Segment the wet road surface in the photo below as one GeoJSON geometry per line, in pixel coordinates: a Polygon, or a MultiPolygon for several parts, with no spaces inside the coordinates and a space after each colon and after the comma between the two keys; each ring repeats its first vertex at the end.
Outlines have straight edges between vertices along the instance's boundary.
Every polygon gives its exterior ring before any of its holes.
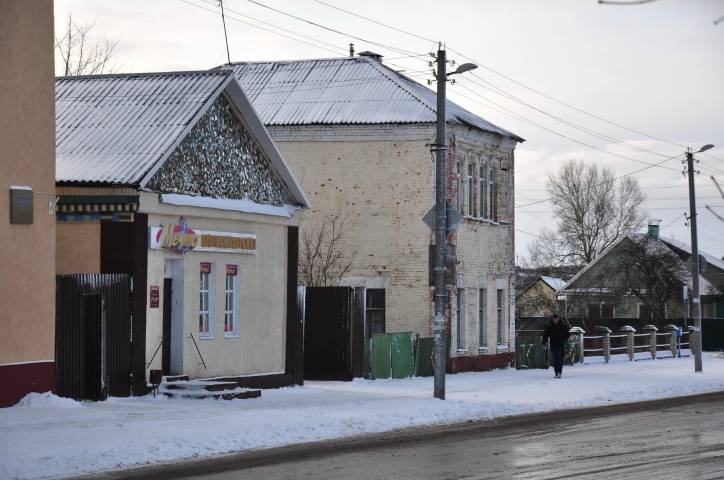
{"type": "Polygon", "coordinates": [[[282,448],[260,456],[243,455],[218,461],[197,462],[180,468],[153,471],[146,478],[191,478],[208,480],[333,479],[559,479],[564,478],[607,479],[724,479],[724,393],[687,399],[653,402],[645,404],[540,415],[450,427],[389,434],[373,439],[320,443],[317,448],[303,447],[282,448]]]}

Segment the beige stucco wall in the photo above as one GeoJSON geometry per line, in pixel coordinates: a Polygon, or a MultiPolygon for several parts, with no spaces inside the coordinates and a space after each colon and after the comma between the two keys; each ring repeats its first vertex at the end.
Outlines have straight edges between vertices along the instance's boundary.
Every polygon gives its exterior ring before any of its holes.
{"type": "MultiPolygon", "coordinates": [[[[177,222],[182,214],[191,228],[205,230],[255,234],[257,249],[255,254],[218,253],[214,252],[194,252],[178,255],[160,250],[148,250],[148,286],[159,285],[161,294],[159,308],[152,308],[147,304],[147,337],[146,357],[149,362],[162,337],[164,268],[166,260],[180,260],[183,265],[183,332],[183,373],[193,378],[283,372],[285,364],[286,325],[287,251],[287,225],[298,225],[298,218],[287,219],[260,215],[240,214],[209,209],[180,207],[159,204],[151,194],[143,194],[141,198],[141,210],[148,213],[149,226],[159,226],[177,222]],[[200,338],[198,332],[199,290],[199,274],[200,262],[212,262],[214,289],[214,315],[211,328],[212,338],[200,338]],[[224,335],[224,288],[226,263],[238,265],[240,323],[238,336],[228,337],[224,335]],[[193,333],[207,368],[199,365],[199,356],[189,336],[189,332],[193,333]]],[[[161,351],[149,368],[161,369],[161,351]]]]}
{"type": "Polygon", "coordinates": [[[48,203],[54,199],[55,166],[53,40],[53,1],[3,0],[0,4],[0,128],[0,266],[0,326],[3,332],[0,336],[0,364],[54,359],[55,273],[55,216],[48,211],[48,203]],[[34,219],[32,225],[10,225],[9,189],[13,185],[31,186],[34,192],[34,219]]]}
{"type": "Polygon", "coordinates": [[[56,274],[99,273],[101,268],[100,261],[101,250],[100,239],[100,222],[61,222],[56,224],[56,274]]]}
{"type": "MultiPolygon", "coordinates": [[[[354,263],[343,284],[386,289],[386,328],[388,332],[407,331],[424,336],[431,335],[433,308],[432,289],[429,285],[429,245],[433,242],[432,232],[421,219],[434,205],[434,164],[428,145],[434,139],[434,130],[425,126],[351,127],[297,129],[295,133],[281,128],[271,129],[272,135],[313,206],[302,221],[300,238],[317,228],[323,218],[330,214],[347,216],[349,228],[342,250],[354,263]]],[[[506,331],[504,337],[505,348],[511,344],[510,324],[513,320],[510,282],[513,269],[513,179],[512,142],[505,143],[463,129],[450,137],[457,137],[452,155],[473,153],[493,158],[509,170],[499,172],[499,189],[500,219],[509,223],[493,225],[469,218],[456,235],[458,261],[456,274],[458,285],[466,288],[467,328],[465,332],[467,348],[464,355],[478,355],[478,288],[488,287],[488,330],[489,348],[480,353],[497,353],[496,287],[503,283],[506,331]]],[[[453,340],[455,336],[455,291],[454,287],[450,311],[453,340]]]]}

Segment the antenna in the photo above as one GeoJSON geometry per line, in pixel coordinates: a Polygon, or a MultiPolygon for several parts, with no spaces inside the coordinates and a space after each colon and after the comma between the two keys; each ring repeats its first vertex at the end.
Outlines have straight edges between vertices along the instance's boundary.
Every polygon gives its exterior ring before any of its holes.
{"type": "Polygon", "coordinates": [[[223,0],[219,0],[219,4],[221,9],[222,22],[223,24],[225,40],[226,44],[227,60],[227,64],[229,65],[231,64],[229,51],[228,40],[227,32],[226,28],[225,19],[224,13],[223,0]]]}

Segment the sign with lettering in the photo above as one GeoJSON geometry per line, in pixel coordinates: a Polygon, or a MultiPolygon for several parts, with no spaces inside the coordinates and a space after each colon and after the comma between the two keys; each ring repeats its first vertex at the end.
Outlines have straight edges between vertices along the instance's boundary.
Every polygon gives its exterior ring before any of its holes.
{"type": "Polygon", "coordinates": [[[210,231],[189,228],[184,222],[178,225],[170,224],[164,227],[149,227],[149,248],[153,250],[161,249],[179,254],[184,254],[190,251],[202,251],[211,252],[256,254],[256,235],[230,232],[210,231]]]}
{"type": "Polygon", "coordinates": [[[160,302],[160,290],[159,286],[155,285],[151,285],[150,288],[149,298],[150,308],[159,308],[160,302]]]}

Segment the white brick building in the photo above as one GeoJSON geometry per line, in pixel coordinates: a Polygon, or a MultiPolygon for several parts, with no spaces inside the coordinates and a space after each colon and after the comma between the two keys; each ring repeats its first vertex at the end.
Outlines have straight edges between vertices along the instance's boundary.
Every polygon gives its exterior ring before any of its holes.
{"type": "MultiPolygon", "coordinates": [[[[429,145],[435,139],[435,93],[370,57],[354,57],[337,59],[233,64],[236,76],[313,205],[302,223],[302,235],[317,228],[330,214],[347,218],[348,229],[343,250],[353,264],[342,284],[367,287],[368,307],[384,307],[383,319],[367,331],[406,332],[430,337],[434,311],[429,253],[435,237],[421,218],[434,206],[434,164],[429,145]]],[[[449,196],[466,218],[449,242],[456,249],[456,269],[450,280],[450,300],[447,310],[453,371],[488,368],[505,364],[512,358],[513,290],[514,229],[513,198],[514,147],[521,139],[448,101],[448,175],[449,196]]]]}

